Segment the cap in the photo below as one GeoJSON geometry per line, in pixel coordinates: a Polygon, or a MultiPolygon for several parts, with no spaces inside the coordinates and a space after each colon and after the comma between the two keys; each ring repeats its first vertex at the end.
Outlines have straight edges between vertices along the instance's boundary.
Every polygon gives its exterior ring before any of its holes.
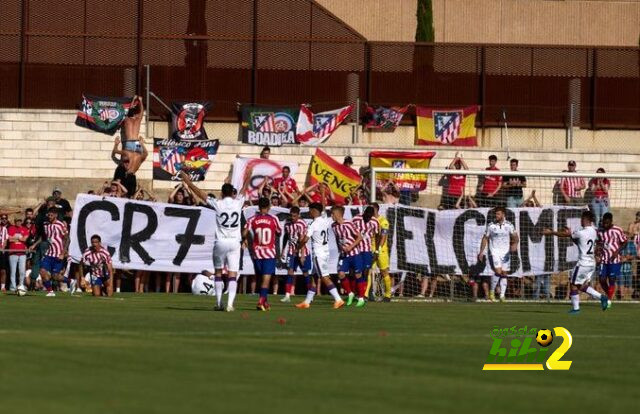
{"type": "Polygon", "coordinates": [[[51,196],[50,196],[46,198],[46,202],[53,201],[55,201],[55,198],[51,196]]]}
{"type": "Polygon", "coordinates": [[[55,187],[52,192],[52,194],[58,192],[62,194],[62,192],[60,188],[59,187],[55,187]]]}

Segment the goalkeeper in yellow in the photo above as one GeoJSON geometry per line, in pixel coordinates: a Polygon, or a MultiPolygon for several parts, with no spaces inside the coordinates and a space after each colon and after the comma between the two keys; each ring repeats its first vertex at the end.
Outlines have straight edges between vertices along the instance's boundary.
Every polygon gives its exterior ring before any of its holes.
{"type": "MultiPolygon", "coordinates": [[[[389,264],[390,260],[388,244],[389,223],[385,216],[379,214],[380,207],[378,203],[372,203],[371,205],[374,210],[374,218],[376,218],[379,224],[380,232],[373,237],[372,238],[372,247],[374,254],[374,263],[378,268],[383,279],[384,285],[384,295],[383,302],[391,302],[391,279],[389,273],[389,264]]],[[[369,279],[368,283],[367,296],[372,284],[372,272],[369,272],[369,279]]]]}

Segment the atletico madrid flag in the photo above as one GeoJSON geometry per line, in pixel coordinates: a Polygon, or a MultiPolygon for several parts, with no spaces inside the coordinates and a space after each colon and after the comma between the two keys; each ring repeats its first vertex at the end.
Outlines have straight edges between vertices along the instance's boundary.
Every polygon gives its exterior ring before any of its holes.
{"type": "Polygon", "coordinates": [[[475,122],[478,106],[471,106],[463,108],[436,108],[416,107],[416,113],[417,117],[416,142],[417,145],[441,145],[464,146],[477,146],[475,122]]]}
{"type": "Polygon", "coordinates": [[[316,114],[312,113],[306,106],[302,105],[300,109],[300,113],[297,124],[296,139],[299,144],[316,146],[326,141],[337,128],[349,115],[353,109],[353,104],[336,110],[324,112],[316,114]]]}

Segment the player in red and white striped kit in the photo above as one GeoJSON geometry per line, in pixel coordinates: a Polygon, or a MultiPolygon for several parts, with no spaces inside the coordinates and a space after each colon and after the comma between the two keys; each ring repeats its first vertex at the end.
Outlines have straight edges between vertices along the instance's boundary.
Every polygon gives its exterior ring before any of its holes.
{"type": "Polygon", "coordinates": [[[366,289],[367,282],[366,278],[362,277],[362,259],[358,246],[362,240],[362,236],[352,221],[344,220],[344,207],[340,206],[334,206],[331,211],[334,222],[332,227],[340,254],[338,265],[338,275],[344,288],[348,295],[347,306],[352,304],[354,297],[353,288],[347,277],[347,273],[353,272],[356,279],[356,286],[358,293],[358,298],[357,307],[361,307],[365,305],[364,297],[366,289]]]}
{"type": "Polygon", "coordinates": [[[620,276],[621,264],[620,252],[624,246],[629,241],[624,231],[618,226],[613,225],[613,218],[612,214],[608,212],[602,216],[602,226],[598,231],[598,251],[601,265],[600,282],[602,289],[607,293],[608,299],[608,308],[611,308],[611,301],[615,294],[616,279],[620,276]]]}
{"type": "Polygon", "coordinates": [[[262,276],[262,282],[260,290],[260,298],[256,308],[259,310],[266,311],[270,309],[267,298],[271,276],[275,274],[276,264],[277,250],[279,250],[279,237],[281,233],[280,226],[278,219],[268,213],[270,209],[270,201],[266,198],[260,198],[258,202],[259,211],[252,217],[248,219],[243,232],[243,237],[245,244],[249,234],[251,235],[251,248],[256,277],[262,276]]]}
{"type": "Polygon", "coordinates": [[[380,232],[380,225],[378,221],[374,216],[374,209],[371,205],[364,209],[363,213],[353,218],[353,223],[360,232],[362,236],[362,241],[358,247],[361,256],[363,276],[369,285],[369,276],[370,270],[373,264],[372,240],[374,240],[380,232]]]}
{"type": "Polygon", "coordinates": [[[47,215],[48,220],[44,225],[44,233],[49,243],[49,247],[40,263],[40,275],[42,278],[44,287],[46,288],[48,297],[54,297],[55,293],[53,292],[51,278],[69,283],[69,279],[64,277],[61,273],[64,267],[63,260],[65,254],[68,231],[66,223],[62,221],[58,220],[58,209],[54,207],[48,210],[47,215]]]}
{"type": "Polygon", "coordinates": [[[311,290],[309,276],[309,272],[311,268],[311,258],[306,243],[301,245],[301,241],[307,233],[307,225],[305,221],[300,218],[300,208],[295,206],[290,209],[290,219],[285,225],[285,247],[282,257],[282,261],[287,264],[288,272],[285,289],[285,295],[281,302],[290,302],[290,298],[295,284],[295,271],[299,268],[302,272],[307,284],[309,290],[311,290]]]}
{"type": "Polygon", "coordinates": [[[91,246],[86,249],[82,255],[81,264],[83,267],[83,275],[84,273],[84,266],[89,266],[90,279],[92,290],[94,296],[101,296],[103,286],[106,290],[107,296],[112,296],[113,292],[113,286],[112,277],[114,273],[111,256],[107,249],[101,245],[101,239],[99,235],[93,235],[91,238],[91,246]]]}

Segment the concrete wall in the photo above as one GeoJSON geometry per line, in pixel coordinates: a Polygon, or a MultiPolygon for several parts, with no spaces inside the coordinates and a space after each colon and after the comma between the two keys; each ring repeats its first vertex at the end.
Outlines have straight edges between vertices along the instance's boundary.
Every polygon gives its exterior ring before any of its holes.
{"type": "MultiPolygon", "coordinates": [[[[76,193],[98,188],[102,182],[111,178],[115,165],[109,157],[114,138],[74,126],[75,111],[0,109],[0,206],[23,206],[33,204],[50,193],[53,186],[61,186],[69,198],[74,198],[76,193]]],[[[599,131],[575,130],[574,150],[564,150],[565,130],[513,129],[509,131],[511,156],[521,159],[521,170],[558,171],[564,170],[568,159],[576,159],[580,171],[593,171],[602,166],[610,172],[640,172],[640,158],[637,144],[640,140],[640,131],[599,131]]],[[[413,127],[401,127],[394,133],[360,133],[359,144],[352,144],[353,126],[341,126],[322,149],[340,161],[345,155],[353,156],[356,167],[368,165],[368,152],[373,148],[406,149],[428,149],[413,145],[415,131],[413,127]]],[[[210,137],[220,139],[221,145],[218,156],[202,186],[207,189],[218,189],[229,172],[234,158],[238,155],[252,157],[258,155],[261,148],[238,143],[238,125],[234,123],[207,123],[205,127],[210,137]]],[[[462,149],[471,169],[485,168],[488,155],[495,152],[501,160],[501,168],[505,168],[506,151],[501,148],[501,129],[489,129],[479,132],[482,147],[462,149]]],[[[296,178],[300,183],[305,181],[309,161],[315,149],[311,147],[289,146],[272,149],[272,158],[292,160],[301,164],[296,178]]],[[[158,181],[151,183],[151,156],[138,173],[138,180],[148,188],[153,184],[153,189],[164,196],[175,183],[158,181]]],[[[446,167],[457,148],[435,148],[437,155],[431,165],[436,168],[446,167]]],[[[155,122],[150,125],[150,136],[167,137],[169,124],[155,122]]],[[[152,141],[147,139],[148,150],[152,152],[152,141]]]]}
{"type": "Polygon", "coordinates": [[[473,0],[433,0],[435,36],[437,42],[488,43],[515,44],[586,45],[638,46],[640,37],[640,0],[473,0]]]}

